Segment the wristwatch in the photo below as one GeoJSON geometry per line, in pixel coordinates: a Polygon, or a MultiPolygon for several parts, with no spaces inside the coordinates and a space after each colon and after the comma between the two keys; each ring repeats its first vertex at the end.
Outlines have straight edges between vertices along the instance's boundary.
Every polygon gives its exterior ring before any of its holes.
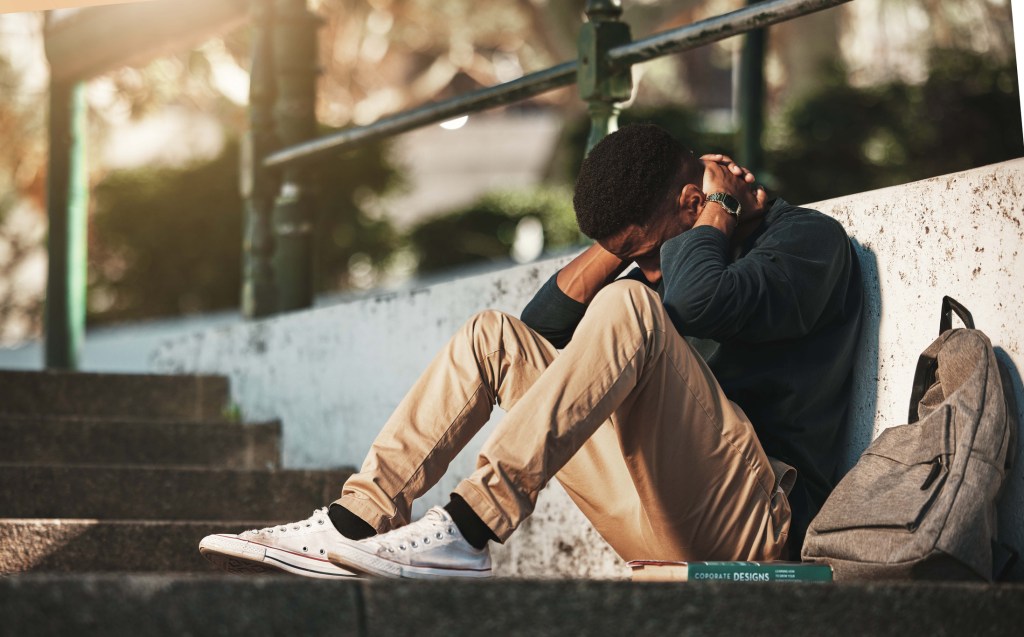
{"type": "Polygon", "coordinates": [[[728,213],[737,219],[739,219],[741,210],[741,205],[735,197],[723,192],[718,192],[707,195],[707,201],[717,203],[723,207],[728,213]]]}

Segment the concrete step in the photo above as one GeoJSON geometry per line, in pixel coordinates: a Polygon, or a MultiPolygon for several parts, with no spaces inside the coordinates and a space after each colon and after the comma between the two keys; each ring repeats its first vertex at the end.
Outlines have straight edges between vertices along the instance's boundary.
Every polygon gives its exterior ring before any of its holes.
{"type": "Polygon", "coordinates": [[[130,419],[91,419],[34,415],[30,416],[0,415],[0,463],[139,465],[173,465],[216,466],[228,468],[259,468],[276,467],[280,463],[280,423],[242,424],[221,421],[203,422],[162,421],[130,419]]]}
{"type": "Polygon", "coordinates": [[[113,374],[52,371],[0,371],[0,413],[15,415],[31,415],[144,418],[200,420],[222,419],[230,401],[228,379],[220,376],[113,374]]]}
{"type": "Polygon", "coordinates": [[[307,518],[314,509],[328,504],[339,497],[342,485],[352,472],[348,469],[325,471],[303,470],[245,470],[200,468],[61,466],[6,464],[0,466],[0,516],[8,518],[75,518],[147,520],[188,520],[275,519],[295,520],[307,518]]]}
{"type": "Polygon", "coordinates": [[[542,637],[565,636],[731,636],[769,635],[804,636],[1019,635],[1024,616],[1024,587],[1017,585],[989,586],[973,584],[893,583],[863,584],[768,584],[708,582],[686,584],[597,581],[531,581],[500,579],[486,582],[328,581],[279,576],[237,577],[214,575],[91,575],[22,575],[0,579],[0,634],[50,636],[244,635],[248,637],[300,634],[364,637],[472,635],[542,637]]]}
{"type": "MultiPolygon", "coordinates": [[[[82,519],[0,519],[0,574],[34,571],[41,572],[177,572],[214,571],[211,565],[197,552],[200,538],[213,533],[234,533],[294,520],[276,518],[272,521],[168,521],[134,520],[105,521],[82,519]]],[[[307,517],[313,513],[311,508],[301,517],[307,517]]]]}

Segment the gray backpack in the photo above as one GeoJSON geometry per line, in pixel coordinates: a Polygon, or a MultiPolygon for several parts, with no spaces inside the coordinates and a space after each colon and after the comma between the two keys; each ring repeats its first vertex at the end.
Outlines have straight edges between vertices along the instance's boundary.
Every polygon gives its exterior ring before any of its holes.
{"type": "Polygon", "coordinates": [[[975,329],[970,312],[948,297],[943,299],[940,335],[921,355],[915,375],[908,424],[888,428],[868,446],[860,460],[839,483],[809,527],[802,552],[803,560],[832,564],[836,579],[923,578],[992,580],[996,531],[996,498],[1012,463],[1016,445],[1017,422],[1012,390],[986,335],[975,329]],[[955,309],[967,328],[951,330],[951,309],[955,309]]]}

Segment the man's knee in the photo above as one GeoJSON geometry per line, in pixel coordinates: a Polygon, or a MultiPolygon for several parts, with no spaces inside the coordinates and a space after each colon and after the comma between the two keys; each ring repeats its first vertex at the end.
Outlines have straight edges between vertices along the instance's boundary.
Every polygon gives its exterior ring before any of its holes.
{"type": "Polygon", "coordinates": [[[648,286],[636,280],[625,279],[614,282],[606,286],[596,295],[587,312],[605,321],[622,319],[639,322],[649,327],[662,326],[665,319],[664,309],[660,296],[648,286]]]}
{"type": "Polygon", "coordinates": [[[497,310],[488,309],[476,313],[467,320],[463,327],[463,332],[474,342],[487,341],[500,337],[504,326],[512,316],[497,310]]]}

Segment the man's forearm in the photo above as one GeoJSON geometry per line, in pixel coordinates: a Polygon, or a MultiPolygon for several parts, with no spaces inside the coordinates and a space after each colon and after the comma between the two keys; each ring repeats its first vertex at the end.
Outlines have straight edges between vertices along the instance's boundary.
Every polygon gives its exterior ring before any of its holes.
{"type": "Polygon", "coordinates": [[[624,271],[628,264],[595,243],[558,272],[556,280],[559,289],[572,299],[587,305],[601,289],[614,280],[624,271]]]}

